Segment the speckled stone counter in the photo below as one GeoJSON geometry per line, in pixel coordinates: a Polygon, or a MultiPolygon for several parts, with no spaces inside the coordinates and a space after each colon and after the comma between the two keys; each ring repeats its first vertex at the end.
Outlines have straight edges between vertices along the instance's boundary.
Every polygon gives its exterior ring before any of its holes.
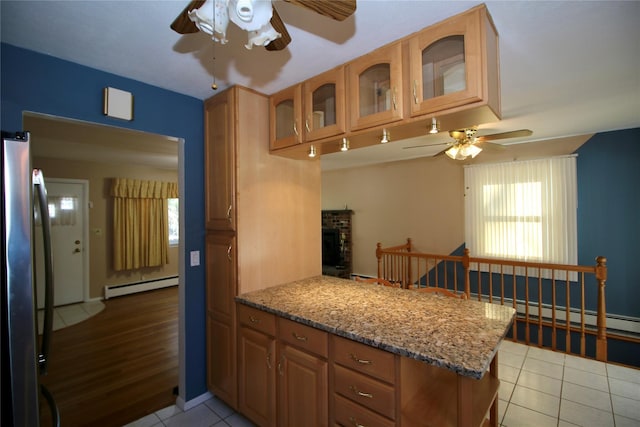
{"type": "Polygon", "coordinates": [[[318,276],[241,295],[235,298],[242,303],[331,333],[403,356],[419,360],[454,371],[459,374],[478,379],[484,375],[512,321],[515,312],[513,308],[497,305],[362,283],[328,276],[318,276]]]}

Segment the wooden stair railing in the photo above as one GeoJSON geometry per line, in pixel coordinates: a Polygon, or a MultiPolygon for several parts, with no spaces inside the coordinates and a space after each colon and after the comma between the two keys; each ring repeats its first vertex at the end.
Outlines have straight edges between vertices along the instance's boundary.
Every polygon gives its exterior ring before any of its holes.
{"type": "Polygon", "coordinates": [[[607,343],[605,289],[607,274],[606,257],[597,257],[595,266],[583,266],[491,259],[470,256],[467,248],[461,256],[420,253],[415,251],[410,238],[405,244],[388,248],[377,245],[378,277],[394,282],[398,282],[406,289],[430,287],[446,289],[455,293],[464,293],[470,299],[474,296],[477,300],[504,305],[509,304],[517,311],[512,330],[512,339],[567,353],[578,353],[584,357],[592,357],[601,361],[607,361],[607,343]],[[587,352],[587,344],[595,338],[595,349],[591,348],[587,352]],[[534,343],[531,336],[534,331],[537,338],[534,343]],[[572,352],[572,347],[580,348],[572,352]]]}

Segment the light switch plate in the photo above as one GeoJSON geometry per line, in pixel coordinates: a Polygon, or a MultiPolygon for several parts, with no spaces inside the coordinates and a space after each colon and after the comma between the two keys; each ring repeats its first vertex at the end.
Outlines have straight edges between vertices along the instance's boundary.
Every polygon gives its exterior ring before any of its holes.
{"type": "Polygon", "coordinates": [[[198,251],[191,251],[190,254],[190,266],[192,267],[201,265],[200,264],[200,252],[198,251]]]}

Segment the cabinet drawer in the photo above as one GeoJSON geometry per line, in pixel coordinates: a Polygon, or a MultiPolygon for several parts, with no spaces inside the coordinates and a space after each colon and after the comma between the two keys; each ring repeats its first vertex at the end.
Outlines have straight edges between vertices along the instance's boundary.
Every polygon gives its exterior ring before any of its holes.
{"type": "Polygon", "coordinates": [[[328,334],[324,331],[283,318],[278,318],[278,339],[291,345],[305,350],[325,358],[328,356],[328,334]]]}
{"type": "Polygon", "coordinates": [[[334,395],[335,418],[334,422],[336,426],[351,427],[361,426],[364,427],[391,427],[395,426],[395,423],[356,404],[338,395],[334,395]]]}
{"type": "Polygon", "coordinates": [[[391,353],[360,343],[336,336],[332,336],[334,352],[334,360],[339,364],[393,384],[395,383],[395,355],[391,353]]]}
{"type": "Polygon", "coordinates": [[[237,313],[239,322],[259,331],[272,336],[275,336],[276,330],[276,318],[273,314],[242,304],[238,304],[238,309],[237,313]]]}
{"type": "Polygon", "coordinates": [[[342,367],[338,365],[334,365],[334,388],[335,392],[374,411],[391,419],[395,419],[395,389],[390,386],[365,375],[356,372],[342,367]]]}

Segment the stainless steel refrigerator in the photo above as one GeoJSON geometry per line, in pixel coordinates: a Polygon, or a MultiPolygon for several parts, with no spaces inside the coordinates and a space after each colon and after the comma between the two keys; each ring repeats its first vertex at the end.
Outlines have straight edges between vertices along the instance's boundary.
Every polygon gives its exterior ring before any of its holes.
{"type": "Polygon", "coordinates": [[[44,399],[49,408],[53,425],[60,425],[59,414],[53,397],[40,381],[41,375],[46,375],[52,329],[53,301],[53,283],[50,229],[46,191],[42,171],[31,168],[30,137],[28,132],[8,134],[2,132],[2,174],[1,178],[2,192],[2,272],[1,315],[0,319],[1,333],[0,363],[1,367],[1,426],[29,427],[40,425],[40,401],[44,399]],[[44,246],[45,304],[42,336],[38,332],[35,284],[34,218],[37,210],[42,225],[44,246]]]}

